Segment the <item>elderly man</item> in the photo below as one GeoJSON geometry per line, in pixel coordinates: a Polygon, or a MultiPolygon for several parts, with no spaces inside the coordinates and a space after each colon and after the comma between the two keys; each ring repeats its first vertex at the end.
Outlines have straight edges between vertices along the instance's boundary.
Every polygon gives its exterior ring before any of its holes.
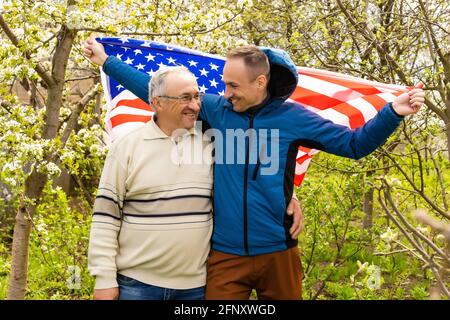
{"type": "MultiPolygon", "coordinates": [[[[394,102],[388,104],[371,120],[359,129],[353,130],[324,119],[298,104],[287,100],[297,87],[298,75],[295,65],[286,53],[280,50],[246,46],[230,50],[224,67],[223,78],[226,88],[224,96],[206,95],[202,103],[200,117],[221,133],[226,143],[216,148],[216,153],[226,154],[232,149],[233,155],[245,154],[245,162],[234,161],[214,162],[214,227],[211,252],[208,262],[206,299],[247,299],[252,289],[256,289],[259,299],[301,299],[301,287],[302,275],[296,239],[289,238],[290,217],[284,213],[291,198],[297,150],[300,145],[321,150],[341,156],[358,159],[370,153],[383,143],[398,126],[405,115],[416,113],[425,100],[422,89],[415,89],[396,98],[394,102]],[[247,136],[243,143],[234,144],[235,135],[228,133],[246,130],[247,136]],[[265,162],[264,150],[271,150],[275,164],[265,162]],[[254,149],[263,156],[251,162],[254,149]]],[[[107,56],[100,45],[91,40],[85,49],[93,61],[103,66],[103,70],[118,82],[141,98],[146,99],[149,76],[125,64],[116,58],[107,56]]]]}

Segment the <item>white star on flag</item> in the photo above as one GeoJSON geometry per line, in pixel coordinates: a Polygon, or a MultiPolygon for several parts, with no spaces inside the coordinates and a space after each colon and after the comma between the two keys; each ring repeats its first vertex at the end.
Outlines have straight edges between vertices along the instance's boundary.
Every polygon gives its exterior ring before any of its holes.
{"type": "Polygon", "coordinates": [[[119,90],[125,88],[120,84],[115,87],[119,90]]]}
{"type": "Polygon", "coordinates": [[[199,88],[200,92],[205,93],[206,93],[207,88],[203,85],[199,86],[199,88]]]}
{"type": "Polygon", "coordinates": [[[135,49],[134,51],[135,55],[142,54],[142,51],[139,49],[135,49]]]}
{"type": "Polygon", "coordinates": [[[126,61],[124,61],[124,62],[129,65],[133,65],[132,64],[134,60],[135,59],[130,59],[128,56],[126,61]]]}
{"type": "Polygon", "coordinates": [[[144,65],[140,63],[136,66],[136,69],[141,70],[143,70],[145,66],[146,65],[144,65]]]}
{"type": "Polygon", "coordinates": [[[160,62],[161,63],[157,64],[159,67],[160,68],[166,67],[166,65],[164,63],[160,62]]]}
{"type": "Polygon", "coordinates": [[[191,66],[197,67],[198,62],[191,60],[189,62],[188,60],[189,66],[191,66]]]}
{"type": "Polygon", "coordinates": [[[175,64],[176,60],[176,59],[171,58],[173,57],[168,57],[170,58],[167,58],[168,63],[171,64],[175,64]]]}
{"type": "Polygon", "coordinates": [[[208,71],[204,68],[200,70],[201,75],[207,77],[209,72],[210,71],[208,71]]]}
{"type": "Polygon", "coordinates": [[[217,93],[221,96],[224,96],[224,90],[223,90],[217,93]]]}
{"type": "Polygon", "coordinates": [[[121,60],[123,60],[121,58],[123,54],[117,54],[116,57],[121,60]]]}
{"type": "Polygon", "coordinates": [[[212,71],[213,70],[218,71],[219,66],[216,65],[212,63],[210,63],[210,67],[212,71]]]}
{"type": "Polygon", "coordinates": [[[145,57],[147,58],[147,62],[151,61],[149,60],[154,61],[155,56],[154,56],[150,53],[145,57]]]}
{"type": "Polygon", "coordinates": [[[215,81],[215,79],[211,80],[209,80],[211,87],[213,87],[217,88],[218,82],[215,81]]]}

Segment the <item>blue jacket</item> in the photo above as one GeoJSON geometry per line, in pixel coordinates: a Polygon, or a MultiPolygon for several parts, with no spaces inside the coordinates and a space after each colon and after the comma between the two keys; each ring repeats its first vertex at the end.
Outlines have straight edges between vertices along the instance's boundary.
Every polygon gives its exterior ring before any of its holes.
{"type": "MultiPolygon", "coordinates": [[[[224,137],[222,146],[216,142],[215,150],[216,161],[214,165],[214,228],[212,240],[213,249],[227,253],[239,255],[256,255],[280,251],[296,245],[298,240],[292,240],[289,234],[289,229],[292,224],[292,217],[286,214],[286,208],[292,196],[297,151],[299,146],[318,149],[341,156],[356,159],[366,156],[383,143],[398,126],[403,118],[395,113],[390,104],[386,105],[375,117],[359,129],[353,130],[324,119],[315,113],[294,102],[285,101],[296,88],[298,76],[295,66],[286,53],[280,50],[262,48],[271,64],[271,76],[269,86],[270,99],[266,100],[262,105],[242,113],[234,112],[232,106],[224,97],[213,95],[206,95],[202,103],[200,117],[213,128],[220,131],[224,137]],[[241,133],[247,131],[252,133],[241,140],[241,144],[231,144],[232,148],[226,149],[227,142],[238,137],[226,133],[228,129],[242,129],[241,133]],[[223,161],[219,161],[222,152],[224,156],[223,161]]],[[[148,102],[148,88],[149,76],[127,65],[111,55],[104,64],[103,71],[143,100],[148,102]]]]}

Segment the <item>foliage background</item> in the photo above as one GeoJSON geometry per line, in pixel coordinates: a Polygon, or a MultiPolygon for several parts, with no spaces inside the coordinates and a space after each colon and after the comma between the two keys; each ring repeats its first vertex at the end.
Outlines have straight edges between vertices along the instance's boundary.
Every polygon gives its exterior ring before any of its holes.
{"type": "Polygon", "coordinates": [[[290,53],[296,64],[342,72],[378,81],[410,85],[423,80],[429,93],[426,108],[417,116],[408,120],[384,146],[365,159],[354,161],[322,153],[315,157],[303,184],[297,191],[305,216],[305,229],[298,239],[305,275],[304,282],[304,299],[408,299],[449,298],[444,288],[450,288],[448,242],[445,230],[433,228],[414,216],[418,208],[444,226],[449,224],[448,191],[450,184],[450,166],[448,150],[450,131],[450,5],[443,1],[370,0],[364,1],[290,1],[212,0],[205,6],[203,1],[164,0],[158,1],[61,1],[1,1],[2,19],[19,40],[15,44],[4,30],[0,35],[0,169],[0,299],[6,298],[11,265],[14,219],[21,208],[34,208],[24,215],[31,226],[26,299],[88,299],[92,297],[93,279],[88,275],[86,258],[92,205],[107,148],[107,139],[103,129],[104,111],[98,72],[81,54],[82,43],[90,33],[124,36],[174,43],[200,50],[224,55],[229,48],[246,43],[283,48],[290,53]],[[50,89],[40,68],[50,73],[60,66],[64,69],[57,123],[56,136],[45,139],[45,126],[49,124],[50,89]],[[66,64],[54,57],[64,38],[64,32],[74,32],[74,38],[66,64]],[[37,171],[46,179],[39,197],[35,199],[27,197],[30,178],[37,171]],[[79,103],[90,94],[90,99],[84,104],[79,103]]]}

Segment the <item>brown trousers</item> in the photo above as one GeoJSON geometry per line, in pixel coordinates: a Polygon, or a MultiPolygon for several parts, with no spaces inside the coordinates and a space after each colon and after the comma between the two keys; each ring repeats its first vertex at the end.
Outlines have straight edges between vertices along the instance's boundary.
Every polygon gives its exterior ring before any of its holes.
{"type": "Polygon", "coordinates": [[[299,254],[298,247],[293,247],[283,251],[253,256],[241,256],[219,252],[212,249],[208,261],[206,296],[206,300],[248,300],[252,290],[255,289],[259,300],[302,300],[302,268],[299,254]]]}

